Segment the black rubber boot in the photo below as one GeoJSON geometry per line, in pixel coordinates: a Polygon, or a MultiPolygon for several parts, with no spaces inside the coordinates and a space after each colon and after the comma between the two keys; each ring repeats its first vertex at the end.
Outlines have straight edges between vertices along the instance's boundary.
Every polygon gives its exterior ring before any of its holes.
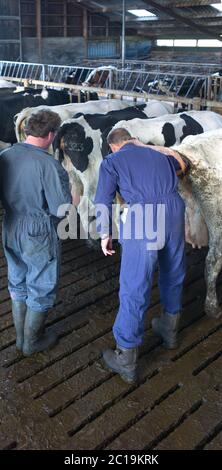
{"type": "Polygon", "coordinates": [[[130,383],[135,382],[137,378],[137,366],[138,352],[138,348],[125,349],[117,345],[115,350],[109,349],[103,352],[103,359],[107,368],[112,371],[118,373],[125,382],[130,383]]]}
{"type": "Polygon", "coordinates": [[[12,312],[13,320],[16,331],[16,347],[17,349],[22,351],[23,347],[24,335],[24,327],[27,308],[26,303],[12,300],[12,312]]]}
{"type": "Polygon", "coordinates": [[[151,324],[152,324],[152,328],[154,333],[159,336],[163,339],[163,344],[166,349],[174,349],[178,347],[178,331],[179,323],[181,315],[180,313],[174,314],[170,314],[166,312],[163,312],[159,318],[153,318],[151,324]]]}
{"type": "Polygon", "coordinates": [[[44,327],[47,315],[47,312],[35,312],[28,308],[27,311],[25,320],[24,335],[23,352],[24,356],[30,356],[35,353],[43,351],[48,349],[52,347],[56,344],[58,340],[58,336],[54,332],[46,331],[44,327]]]}

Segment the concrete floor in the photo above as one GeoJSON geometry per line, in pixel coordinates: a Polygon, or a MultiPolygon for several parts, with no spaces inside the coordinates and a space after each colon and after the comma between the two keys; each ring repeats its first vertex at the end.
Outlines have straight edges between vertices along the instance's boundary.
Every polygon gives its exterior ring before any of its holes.
{"type": "Polygon", "coordinates": [[[144,345],[141,349],[139,380],[136,385],[127,385],[116,375],[103,369],[101,358],[101,350],[114,344],[111,331],[118,303],[118,289],[119,255],[105,259],[100,252],[93,252],[81,241],[69,241],[63,245],[62,269],[58,302],[47,322],[60,333],[60,342],[54,349],[31,358],[24,358],[15,350],[15,333],[12,321],[7,284],[5,259],[0,247],[0,449],[135,449],[222,449],[222,319],[214,320],[207,318],[203,313],[204,289],[203,273],[205,250],[187,250],[187,275],[184,293],[183,320],[181,326],[179,350],[165,351],[159,339],[154,336],[150,329],[150,319],[161,311],[155,278],[152,294],[152,303],[147,321],[144,345]]]}

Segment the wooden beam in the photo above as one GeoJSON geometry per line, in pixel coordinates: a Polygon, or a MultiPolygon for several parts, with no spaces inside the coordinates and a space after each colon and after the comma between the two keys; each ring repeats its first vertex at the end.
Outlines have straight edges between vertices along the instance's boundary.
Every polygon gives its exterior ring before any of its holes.
{"type": "Polygon", "coordinates": [[[92,13],[92,14],[95,13],[105,14],[110,12],[111,13],[117,17],[116,21],[118,21],[120,16],[122,16],[121,9],[122,2],[119,2],[118,8],[118,10],[116,5],[112,7],[108,6],[101,6],[101,7],[97,4],[98,5],[93,5],[93,1],[92,3],[91,0],[69,0],[69,2],[74,3],[75,3],[80,6],[85,7],[86,7],[88,11],[92,13]]]}
{"type": "Polygon", "coordinates": [[[41,0],[36,0],[36,24],[37,32],[38,50],[38,58],[39,62],[42,62],[42,37],[41,18],[41,0]]]}
{"type": "MultiPolygon", "coordinates": [[[[175,32],[178,24],[174,21],[168,21],[170,22],[154,23],[149,24],[148,29],[146,24],[142,24],[140,25],[140,29],[146,29],[163,30],[171,28],[175,28],[175,32]]],[[[222,28],[222,17],[221,20],[207,20],[207,18],[205,23],[204,23],[207,27],[216,26],[221,26],[222,28]]],[[[184,27],[194,30],[194,28],[187,25],[184,25],[184,27]]],[[[129,27],[133,27],[133,25],[128,24],[127,26],[129,27]]]]}
{"type": "Polygon", "coordinates": [[[87,10],[85,7],[83,10],[83,37],[86,39],[88,39],[88,15],[87,10]]]}
{"type": "Polygon", "coordinates": [[[63,23],[64,33],[64,37],[67,37],[67,0],[62,0],[64,1],[63,10],[63,23]]]}
{"type": "Polygon", "coordinates": [[[84,8],[83,11],[83,36],[85,44],[85,58],[89,57],[88,56],[88,12],[86,8],[84,8]]]}
{"type": "MultiPolygon", "coordinates": [[[[170,7],[173,8],[177,7],[178,8],[187,7],[202,6],[211,5],[214,1],[215,5],[217,2],[218,4],[221,3],[221,0],[174,0],[170,2],[170,7]]],[[[167,1],[166,4],[168,3],[167,1]]]]}
{"type": "MultiPolygon", "coordinates": [[[[155,23],[157,24],[168,21],[168,19],[164,19],[156,17],[140,18],[132,18],[134,17],[128,15],[126,18],[128,23],[146,24],[149,25],[155,23]]],[[[200,13],[195,13],[195,22],[202,21],[206,21],[209,19],[218,19],[222,18],[222,12],[215,13],[206,15],[206,11],[205,10],[200,13]]],[[[193,20],[193,17],[191,12],[189,12],[189,14],[187,14],[183,17],[193,20]]]]}
{"type": "MultiPolygon", "coordinates": [[[[109,89],[102,88],[98,87],[88,87],[84,86],[85,91],[93,92],[97,92],[101,96],[113,95],[114,97],[125,96],[129,96],[137,98],[143,98],[144,101],[152,100],[163,101],[171,101],[177,103],[177,102],[187,104],[193,106],[193,98],[179,97],[175,96],[159,95],[155,95],[147,93],[141,93],[123,90],[109,89]]],[[[63,83],[43,81],[41,80],[32,80],[28,80],[30,85],[41,85],[51,87],[60,87],[68,89],[77,91],[82,90],[82,85],[70,85],[63,83]]],[[[201,106],[214,107],[222,110],[222,103],[217,101],[213,101],[206,99],[200,99],[199,102],[201,106]]],[[[27,79],[22,79],[8,76],[3,78],[10,81],[12,80],[15,82],[27,82],[27,79]]]]}
{"type": "Polygon", "coordinates": [[[161,12],[166,13],[173,18],[174,18],[180,23],[186,24],[191,27],[191,28],[201,32],[207,35],[207,37],[215,39],[222,41],[222,37],[218,34],[212,33],[212,31],[205,27],[201,25],[196,24],[194,21],[187,18],[175,12],[172,8],[168,6],[164,6],[160,4],[155,0],[143,0],[143,1],[149,8],[150,6],[161,12]]]}

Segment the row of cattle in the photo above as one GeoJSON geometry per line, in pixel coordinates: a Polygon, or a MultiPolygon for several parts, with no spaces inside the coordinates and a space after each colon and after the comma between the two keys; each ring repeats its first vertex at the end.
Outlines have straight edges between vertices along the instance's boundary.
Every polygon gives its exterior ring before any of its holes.
{"type": "MultiPolygon", "coordinates": [[[[109,151],[106,142],[107,133],[113,128],[121,127],[127,129],[132,137],[136,137],[146,144],[173,146],[191,162],[191,169],[189,173],[180,183],[179,190],[186,203],[186,238],[189,243],[199,247],[209,245],[209,250],[206,262],[206,273],[207,293],[205,309],[209,315],[216,317],[221,313],[216,294],[216,280],[222,266],[221,206],[222,192],[222,116],[211,111],[191,111],[173,115],[173,107],[168,103],[162,103],[151,101],[141,106],[133,107],[120,100],[101,101],[75,105],[75,112],[73,116],[73,104],[51,107],[61,116],[62,124],[53,145],[54,157],[59,159],[69,175],[74,200],[81,208],[81,196],[88,200],[89,206],[93,209],[100,164],[109,151]]],[[[25,119],[40,108],[24,109],[17,117],[16,130],[18,140],[23,140],[22,130],[25,119]]],[[[81,218],[82,225],[88,229],[88,213],[86,219],[83,211],[81,218]]]]}
{"type": "MultiPolygon", "coordinates": [[[[78,96],[72,94],[67,90],[56,90],[48,88],[39,89],[29,88],[25,88],[18,92],[13,83],[7,83],[7,88],[4,84],[4,81],[0,81],[0,107],[1,111],[0,118],[0,141],[12,144],[16,142],[16,137],[14,127],[14,116],[27,107],[35,107],[43,105],[52,106],[78,102],[78,96]]],[[[86,92],[83,90],[80,91],[80,102],[84,103],[89,99],[94,100],[98,100],[98,96],[97,93],[91,92],[86,92]]]]}

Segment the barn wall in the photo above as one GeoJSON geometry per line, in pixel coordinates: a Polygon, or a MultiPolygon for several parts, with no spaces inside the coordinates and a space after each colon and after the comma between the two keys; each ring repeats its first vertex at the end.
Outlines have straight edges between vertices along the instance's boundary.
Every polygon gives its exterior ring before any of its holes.
{"type": "MultiPolygon", "coordinates": [[[[74,63],[85,56],[85,41],[83,37],[63,38],[52,37],[48,38],[43,38],[42,43],[42,63],[68,65],[74,63]]],[[[23,60],[27,62],[39,62],[38,57],[38,43],[36,38],[23,38],[23,60]]]]}
{"type": "MultiPolygon", "coordinates": [[[[119,58],[121,49],[119,38],[110,38],[90,39],[86,42],[83,37],[77,37],[63,38],[51,37],[51,38],[42,38],[42,63],[66,65],[73,64],[80,61],[81,59],[86,58],[86,53],[90,59],[102,58],[119,58]]],[[[137,58],[147,55],[151,45],[150,41],[146,39],[134,37],[127,37],[126,42],[126,59],[137,58]]],[[[23,38],[23,60],[29,62],[39,62],[38,55],[38,43],[36,38],[23,38]]]]}
{"type": "Polygon", "coordinates": [[[126,58],[129,59],[137,59],[142,58],[147,56],[151,49],[152,41],[146,38],[134,36],[132,37],[127,37],[126,40],[126,58]]]}
{"type": "MultiPolygon", "coordinates": [[[[43,37],[79,37],[83,35],[84,31],[84,7],[75,3],[71,3],[66,0],[41,0],[41,28],[43,37]]],[[[120,22],[109,22],[108,18],[104,15],[87,11],[87,33],[89,37],[95,36],[98,37],[119,36],[121,31],[121,26],[120,22]]],[[[36,18],[36,0],[21,0],[22,32],[22,37],[37,37],[36,18]]]]}
{"type": "Polygon", "coordinates": [[[218,63],[221,67],[222,61],[222,51],[217,48],[207,48],[209,49],[201,48],[178,48],[173,49],[166,47],[157,47],[153,48],[148,58],[154,60],[169,61],[190,62],[211,63],[218,63]]]}
{"type": "Polygon", "coordinates": [[[0,59],[5,60],[3,59],[19,60],[21,54],[21,50],[20,46],[21,44],[20,13],[19,4],[18,0],[0,0],[0,59]]]}

